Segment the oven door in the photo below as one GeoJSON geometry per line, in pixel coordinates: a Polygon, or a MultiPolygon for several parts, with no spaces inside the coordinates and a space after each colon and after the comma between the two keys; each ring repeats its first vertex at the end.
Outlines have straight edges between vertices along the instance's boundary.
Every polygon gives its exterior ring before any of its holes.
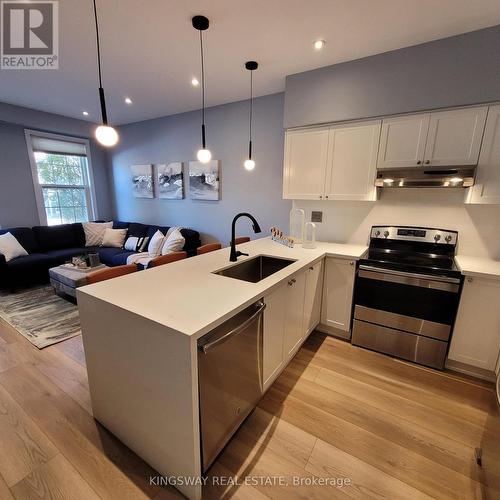
{"type": "Polygon", "coordinates": [[[443,366],[452,329],[458,308],[461,280],[456,278],[441,277],[404,272],[362,265],[359,269],[356,281],[354,317],[352,343],[358,345],[430,366],[439,367],[443,366]]]}

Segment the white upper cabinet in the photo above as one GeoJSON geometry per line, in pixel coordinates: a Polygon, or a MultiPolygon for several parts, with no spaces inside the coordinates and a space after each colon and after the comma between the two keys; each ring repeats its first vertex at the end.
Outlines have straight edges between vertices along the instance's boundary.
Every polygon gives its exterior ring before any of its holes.
{"type": "Polygon", "coordinates": [[[434,167],[445,166],[476,165],[478,161],[488,108],[484,107],[477,107],[431,113],[424,156],[424,164],[434,167]]]}
{"type": "Polygon", "coordinates": [[[322,199],[324,190],[325,175],[327,166],[329,127],[311,129],[291,130],[286,132],[285,139],[284,168],[284,175],[283,198],[288,199],[322,199]]]}
{"type": "Polygon", "coordinates": [[[488,116],[476,174],[476,178],[475,185],[469,189],[467,203],[488,204],[500,204],[500,105],[489,107],[488,116]]]}
{"type": "Polygon", "coordinates": [[[424,158],[425,145],[429,126],[430,114],[425,114],[411,115],[385,119],[382,121],[382,125],[377,165],[377,169],[392,168],[417,167],[423,164],[424,158]]]}
{"type": "Polygon", "coordinates": [[[324,198],[334,200],[348,200],[375,201],[377,197],[377,192],[374,184],[381,127],[381,120],[333,127],[330,128],[329,149],[324,198]]]}

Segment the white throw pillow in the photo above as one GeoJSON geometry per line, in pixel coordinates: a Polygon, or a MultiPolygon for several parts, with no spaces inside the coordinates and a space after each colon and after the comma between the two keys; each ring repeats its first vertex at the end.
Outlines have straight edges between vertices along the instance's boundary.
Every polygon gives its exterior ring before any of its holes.
{"type": "Polygon", "coordinates": [[[178,227],[168,229],[167,236],[163,244],[161,251],[161,255],[164,255],[180,251],[182,250],[185,244],[185,239],[182,235],[178,227]]]}
{"type": "Polygon", "coordinates": [[[128,251],[137,251],[138,249],[140,239],[137,237],[132,236],[127,238],[124,245],[124,249],[128,251]]]}
{"type": "Polygon", "coordinates": [[[100,246],[102,243],[104,235],[106,228],[112,228],[113,224],[112,222],[103,223],[87,222],[83,223],[83,227],[85,235],[86,241],[85,245],[88,247],[93,246],[100,246]]]}
{"type": "Polygon", "coordinates": [[[165,239],[165,235],[160,231],[158,229],[151,239],[148,246],[148,252],[151,257],[155,257],[159,255],[164,241],[165,239]]]}
{"type": "Polygon", "coordinates": [[[128,229],[116,229],[106,228],[104,234],[101,246],[106,247],[122,248],[128,229]]]}
{"type": "Polygon", "coordinates": [[[6,233],[0,236],[0,253],[4,255],[6,262],[8,262],[13,259],[17,257],[29,255],[26,251],[14,236],[9,232],[6,233]]]}

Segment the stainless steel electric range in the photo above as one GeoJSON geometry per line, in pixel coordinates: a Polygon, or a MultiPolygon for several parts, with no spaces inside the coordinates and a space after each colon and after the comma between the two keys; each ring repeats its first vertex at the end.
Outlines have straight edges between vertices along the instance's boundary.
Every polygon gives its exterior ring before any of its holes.
{"type": "Polygon", "coordinates": [[[370,349],[424,365],[441,369],[444,365],[458,307],[462,284],[462,277],[454,262],[458,236],[456,231],[414,227],[374,226],[371,231],[368,256],[360,261],[355,286],[352,344],[370,349]]]}

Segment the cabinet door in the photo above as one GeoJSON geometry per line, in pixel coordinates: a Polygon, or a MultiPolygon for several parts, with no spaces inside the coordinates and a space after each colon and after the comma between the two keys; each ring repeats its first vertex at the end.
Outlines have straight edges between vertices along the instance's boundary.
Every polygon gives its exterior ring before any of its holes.
{"type": "Polygon", "coordinates": [[[308,336],[320,321],[322,293],[323,279],[323,261],[319,261],[313,266],[309,267],[306,273],[306,278],[304,304],[304,318],[303,325],[304,335],[308,336]]]}
{"type": "Polygon", "coordinates": [[[375,184],[377,157],[380,137],[381,121],[371,121],[352,125],[334,127],[330,129],[328,164],[325,188],[325,198],[338,200],[376,201],[376,189],[375,184]]]}
{"type": "Polygon", "coordinates": [[[283,345],[286,313],[287,285],[283,285],[267,296],[264,300],[266,307],[264,314],[263,347],[263,370],[264,390],[269,384],[282,367],[284,362],[283,355],[283,345]]]}
{"type": "Polygon", "coordinates": [[[390,168],[417,167],[422,164],[429,123],[430,115],[426,113],[422,114],[405,116],[385,119],[382,122],[380,145],[378,154],[377,169],[390,168]]]}
{"type": "Polygon", "coordinates": [[[283,198],[290,199],[322,199],[324,192],[325,175],[327,163],[329,132],[329,127],[311,129],[287,131],[285,137],[284,179],[283,198]]]}
{"type": "Polygon", "coordinates": [[[487,112],[487,107],[479,107],[431,113],[428,133],[424,157],[424,165],[435,166],[448,166],[471,165],[477,164],[484,130],[487,112]]]}
{"type": "Polygon", "coordinates": [[[500,204],[500,105],[489,107],[487,121],[477,169],[475,185],[469,190],[467,203],[500,204]]]}
{"type": "Polygon", "coordinates": [[[334,333],[346,338],[350,338],[350,329],[353,293],[356,266],[354,261],[345,259],[326,257],[325,266],[323,296],[321,316],[321,324],[329,328],[334,330],[334,333]]]}
{"type": "Polygon", "coordinates": [[[290,279],[287,285],[286,310],[283,357],[287,360],[292,356],[304,337],[303,321],[304,313],[304,300],[306,277],[305,271],[290,279]]]}
{"type": "Polygon", "coordinates": [[[450,345],[449,359],[487,370],[494,371],[496,366],[500,349],[500,311],[498,307],[500,303],[500,280],[468,277],[464,284],[455,326],[450,345]]]}

